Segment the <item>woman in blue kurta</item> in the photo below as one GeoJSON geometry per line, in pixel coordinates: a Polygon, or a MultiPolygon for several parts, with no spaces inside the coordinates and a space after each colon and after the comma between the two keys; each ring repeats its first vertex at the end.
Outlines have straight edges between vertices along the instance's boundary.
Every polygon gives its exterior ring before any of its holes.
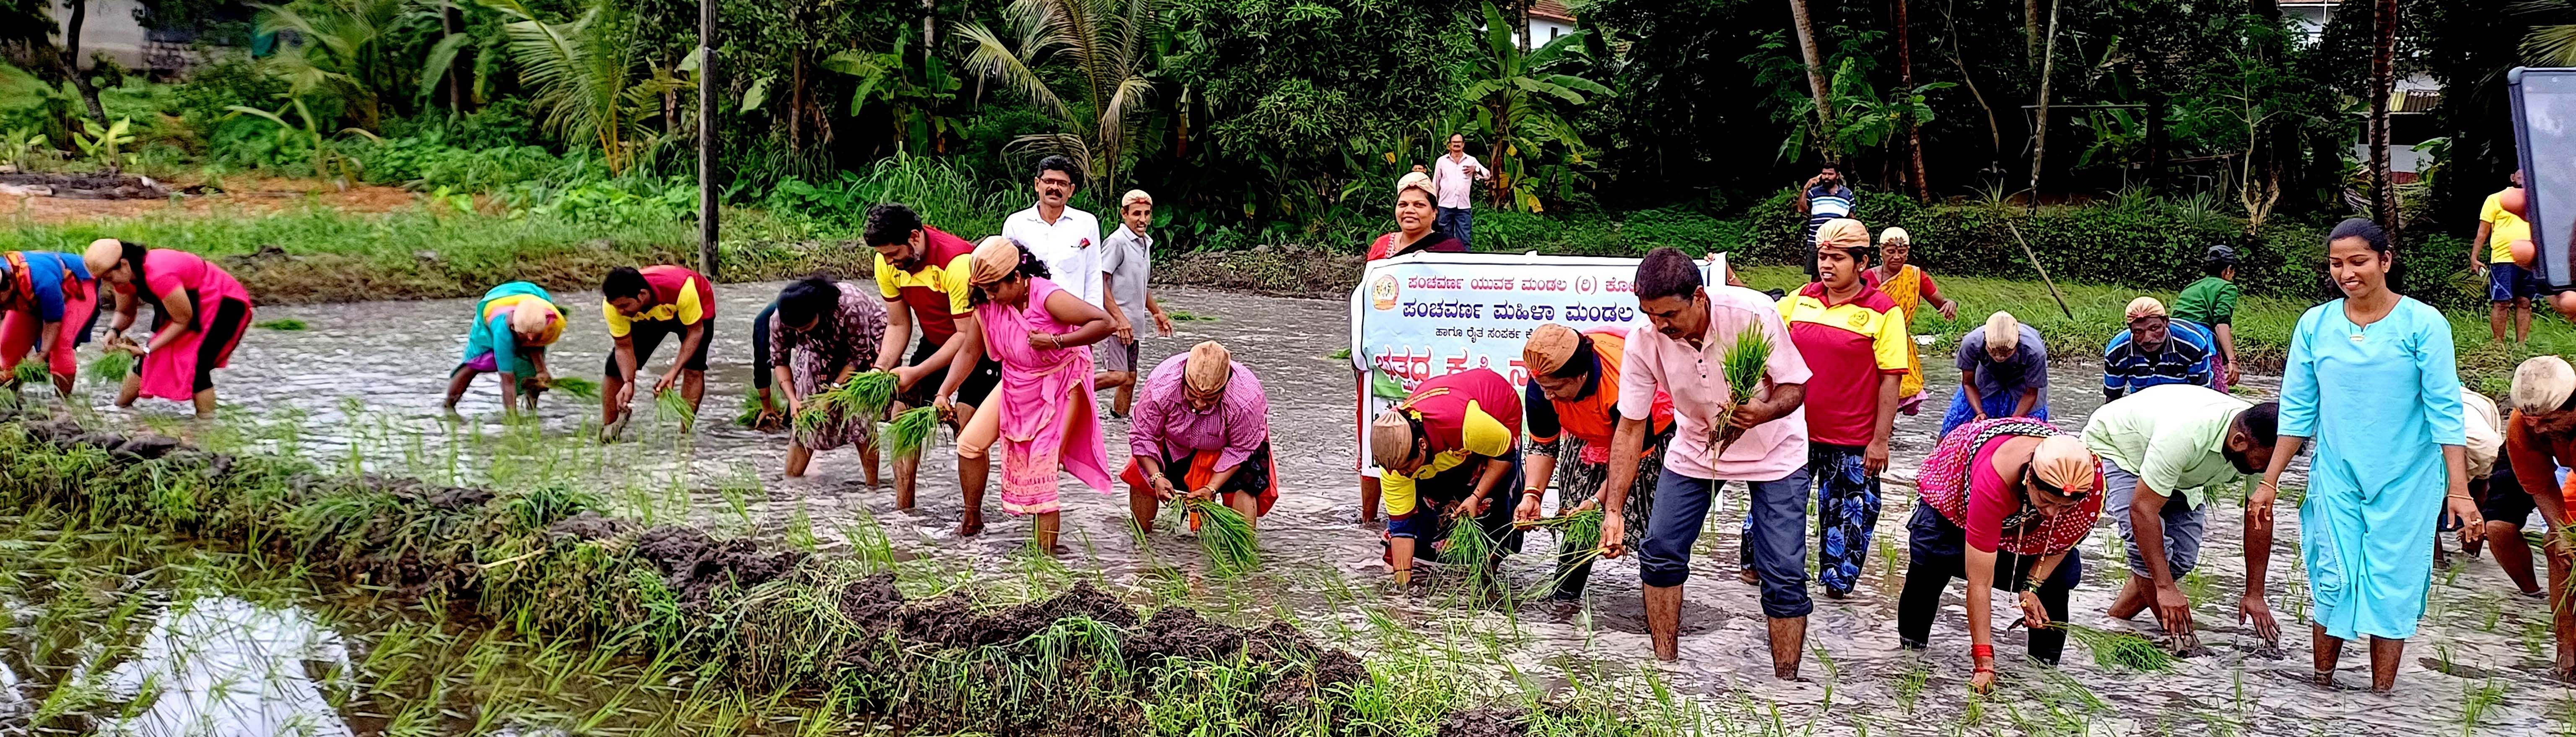
{"type": "MultiPolygon", "coordinates": [[[[2329,270],[2346,297],[2308,310],[2297,324],[2283,378],[2278,440],[2274,456],[2248,507],[2248,577],[2258,588],[2268,564],[2272,502],[2287,464],[2311,438],[2316,446],[2299,518],[2312,599],[2312,642],[2316,682],[2328,687],[2344,641],[2370,635],[2373,689],[2391,690],[2404,646],[2425,609],[2432,564],[2432,539],[2445,506],[2472,530],[2483,528],[2478,509],[2466,492],[2463,412],[2449,323],[2437,309],[2392,291],[2387,277],[2395,259],[2384,231],[2368,220],[2350,218],[2329,234],[2329,270]]],[[[2258,589],[2246,603],[2260,633],[2278,633],[2258,589]]]]}

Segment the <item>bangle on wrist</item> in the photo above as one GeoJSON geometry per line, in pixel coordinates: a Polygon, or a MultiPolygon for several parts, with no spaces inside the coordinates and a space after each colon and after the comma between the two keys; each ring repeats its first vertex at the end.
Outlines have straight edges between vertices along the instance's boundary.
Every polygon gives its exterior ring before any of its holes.
{"type": "Polygon", "coordinates": [[[1530,487],[1524,489],[1522,495],[1525,497],[1538,497],[1544,495],[1544,489],[1540,487],[1530,487]]]}

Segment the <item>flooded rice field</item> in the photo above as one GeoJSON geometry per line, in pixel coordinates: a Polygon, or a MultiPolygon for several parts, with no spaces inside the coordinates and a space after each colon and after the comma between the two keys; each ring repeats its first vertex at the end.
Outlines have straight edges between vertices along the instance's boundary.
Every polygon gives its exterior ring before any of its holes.
{"type": "MultiPolygon", "coordinates": [[[[2006,687],[1983,699],[1971,697],[1961,583],[1954,586],[1927,653],[1900,649],[1894,622],[1913,467],[1929,449],[1956,377],[1927,355],[1933,396],[1920,415],[1900,418],[1874,554],[1853,597],[1816,600],[1802,680],[1771,679],[1757,589],[1734,578],[1741,489],[1729,489],[1694,559],[1677,664],[1650,659],[1633,560],[1604,561],[1582,606],[1473,596],[1450,574],[1415,592],[1393,589],[1380,558],[1380,530],[1358,525],[1350,371],[1333,354],[1347,343],[1343,303],[1178,288],[1161,295],[1182,320],[1176,337],[1145,342],[1145,367],[1204,338],[1224,341],[1265,383],[1284,494],[1260,527],[1265,569],[1239,582],[1203,574],[1197,541],[1169,524],[1140,540],[1130,526],[1124,490],[1100,495],[1066,482],[1065,557],[1056,562],[1029,555],[1029,525],[991,510],[987,533],[962,540],[950,532],[961,512],[951,463],[935,451],[924,465],[917,510],[894,510],[891,486],[871,486],[855,453],[823,453],[805,478],[783,477],[784,438],[731,424],[749,386],[750,320],[779,284],[722,286],[703,421],[687,436],[643,398],[625,444],[596,446],[597,403],[550,393],[533,424],[504,422],[491,380],[480,382],[453,418],[441,409],[446,373],[457,361],[471,303],[461,300],[263,307],[261,318],[302,320],[306,330],[254,330],[218,382],[227,417],[210,426],[183,419],[169,402],[118,412],[92,391],[82,412],[208,442],[299,454],[325,465],[454,483],[576,483],[600,490],[623,515],[647,521],[690,521],[727,535],[796,539],[828,553],[880,546],[955,586],[1023,590],[1032,598],[1070,578],[1098,578],[1140,603],[1182,600],[1222,616],[1289,619],[1321,641],[1380,659],[1440,651],[1472,671],[1478,693],[1500,695],[1580,688],[1669,692],[1727,715],[1705,729],[1726,734],[2558,734],[2576,732],[2576,700],[2547,676],[2547,605],[2521,596],[2488,558],[2439,569],[2422,633],[2410,643],[2395,694],[2368,693],[2364,647],[2348,647],[2336,689],[2310,686],[2294,511],[2284,503],[2270,591],[2285,637],[2275,651],[2231,616],[2243,585],[2239,509],[2231,500],[2212,512],[2202,569],[2185,581],[2208,654],[2181,661],[2172,673],[2142,673],[2098,665],[2080,644],[2054,669],[2021,660],[2022,633],[1998,632],[2006,687]]],[[[355,718],[329,694],[380,638],[324,632],[290,608],[215,600],[133,616],[125,662],[98,664],[152,697],[105,725],[140,734],[188,734],[170,726],[206,712],[206,692],[240,680],[224,668],[291,668],[296,678],[269,679],[227,718],[309,734],[388,732],[383,717],[355,718]],[[164,642],[213,639],[234,663],[167,668],[152,657],[164,642]]],[[[2156,635],[2151,614],[2126,623],[2102,615],[2127,574],[2108,520],[2083,545],[2085,580],[2071,604],[2077,624],[2156,635]]],[[[595,294],[558,294],[576,320],[549,360],[557,375],[596,378],[610,343],[590,310],[595,294]]],[[[2070,362],[2053,369],[2052,411],[2072,431],[2100,401],[2098,368],[2070,362]]],[[[1551,535],[1539,534],[1502,569],[1515,592],[1542,592],[1552,574],[1551,535]]],[[[0,691],[47,676],[0,657],[0,691]]],[[[14,611],[18,626],[0,648],[22,648],[38,612],[14,611]]],[[[1107,419],[1113,458],[1123,458],[1124,421],[1107,419]]],[[[647,380],[670,362],[668,349],[642,362],[647,380]]],[[[0,724],[14,711],[0,692],[0,724]]]]}

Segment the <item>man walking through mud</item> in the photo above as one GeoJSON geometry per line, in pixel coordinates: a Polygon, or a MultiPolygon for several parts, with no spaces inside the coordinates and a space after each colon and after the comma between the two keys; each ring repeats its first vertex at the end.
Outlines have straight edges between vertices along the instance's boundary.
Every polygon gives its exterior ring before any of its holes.
{"type": "Polygon", "coordinates": [[[1747,486],[1753,530],[1748,539],[1759,575],[1776,677],[1796,678],[1812,603],[1806,591],[1807,428],[1802,407],[1810,373],[1775,304],[1759,291],[1723,285],[1704,286],[1698,263],[1675,248],[1650,250],[1638,267],[1633,293],[1656,331],[1633,333],[1624,350],[1619,412],[1603,493],[1605,558],[1623,553],[1625,499],[1650,430],[1649,419],[1659,390],[1670,395],[1677,428],[1656,482],[1648,533],[1638,550],[1645,609],[1656,658],[1678,660],[1680,606],[1692,551],[1713,500],[1730,480],[1747,486]],[[1720,370],[1726,353],[1746,331],[1755,331],[1773,346],[1763,370],[1763,388],[1750,397],[1733,397],[1720,370]]]}
{"type": "MultiPolygon", "coordinates": [[[[914,211],[903,204],[880,204],[869,209],[863,228],[863,240],[876,252],[873,269],[880,296],[886,300],[886,328],[873,369],[893,372],[898,378],[894,412],[931,405],[934,393],[953,363],[972,365],[972,373],[955,396],[957,425],[961,426],[1000,381],[1000,364],[986,356],[960,356],[979,324],[969,303],[972,243],[923,223],[914,211]],[[904,346],[915,345],[908,361],[904,357],[904,346]],[[914,325],[919,324],[920,338],[915,344],[914,325]]],[[[911,509],[914,505],[919,456],[898,456],[894,462],[897,509],[911,509]]]]}

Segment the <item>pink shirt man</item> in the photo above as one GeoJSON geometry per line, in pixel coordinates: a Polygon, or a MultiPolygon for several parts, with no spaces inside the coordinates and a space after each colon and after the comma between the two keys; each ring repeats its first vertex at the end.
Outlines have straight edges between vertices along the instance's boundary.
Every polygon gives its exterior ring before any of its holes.
{"type": "Polygon", "coordinates": [[[1489,174],[1474,157],[1462,153],[1454,156],[1444,153],[1436,157],[1433,174],[1433,185],[1438,194],[1436,204],[1439,208],[1464,209],[1471,207],[1471,185],[1472,180],[1488,178],[1489,174]],[[1468,167],[1476,168],[1472,176],[1467,171],[1468,167]]]}
{"type": "Polygon", "coordinates": [[[1717,458],[1708,442],[1709,429],[1730,398],[1722,370],[1723,355],[1743,330],[1762,330],[1773,346],[1765,376],[1770,384],[1805,384],[1811,376],[1775,305],[1766,295],[1747,288],[1713,284],[1704,287],[1709,299],[1710,320],[1700,348],[1647,329],[1632,332],[1624,352],[1619,404],[1623,416],[1647,417],[1659,388],[1670,395],[1678,430],[1662,461],[1667,469],[1691,478],[1740,481],[1775,481],[1807,465],[1808,439],[1803,407],[1784,417],[1753,427],[1717,458]]]}

